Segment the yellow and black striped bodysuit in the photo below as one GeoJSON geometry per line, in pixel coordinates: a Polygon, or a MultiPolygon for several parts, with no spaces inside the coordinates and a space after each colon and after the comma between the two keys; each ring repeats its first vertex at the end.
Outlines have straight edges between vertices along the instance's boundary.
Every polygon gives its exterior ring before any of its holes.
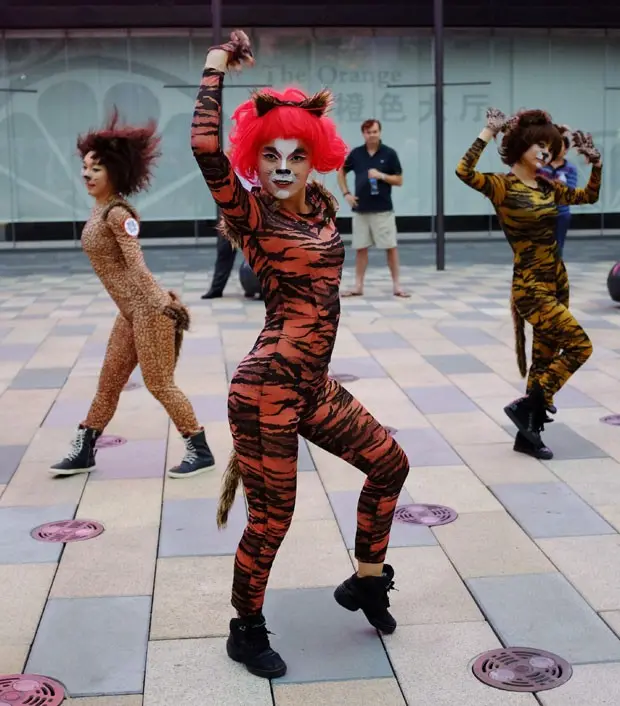
{"type": "Polygon", "coordinates": [[[542,390],[547,404],[553,404],[553,397],[575,371],[585,363],[592,353],[592,345],[588,336],[569,310],[569,284],[566,269],[558,249],[555,237],[555,227],[558,205],[578,205],[593,204],[598,201],[601,184],[602,168],[593,165],[589,181],[585,188],[573,189],[560,182],[551,182],[540,178],[537,187],[528,186],[513,174],[483,173],[476,171],[475,167],[487,143],[478,137],[457,165],[456,174],[467,185],[485,195],[493,204],[502,229],[514,253],[512,289],[512,304],[517,340],[517,356],[522,375],[526,375],[525,346],[523,319],[533,326],[532,359],[527,382],[528,393],[536,382],[542,390]]]}

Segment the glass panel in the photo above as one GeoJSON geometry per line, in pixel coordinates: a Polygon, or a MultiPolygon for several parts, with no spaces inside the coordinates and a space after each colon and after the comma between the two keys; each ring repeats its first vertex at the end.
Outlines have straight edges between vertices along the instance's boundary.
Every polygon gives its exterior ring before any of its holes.
{"type": "Polygon", "coordinates": [[[14,243],[13,215],[14,211],[14,184],[12,164],[12,153],[10,149],[11,119],[11,94],[10,90],[11,80],[6,53],[6,44],[3,40],[0,49],[0,244],[3,248],[9,242],[14,243]]]}
{"type": "Polygon", "coordinates": [[[65,238],[72,234],[75,193],[75,181],[72,161],[75,148],[75,120],[84,101],[83,93],[75,93],[67,72],[65,39],[59,35],[46,37],[8,36],[5,43],[8,68],[11,107],[9,123],[10,165],[12,177],[12,219],[16,224],[18,238],[30,239],[56,235],[52,229],[37,228],[37,224],[58,223],[57,238],[65,238]]]}
{"type": "MultiPolygon", "coordinates": [[[[604,213],[615,214],[620,213],[620,33],[614,32],[609,34],[607,41],[606,54],[605,86],[604,137],[601,144],[605,166],[604,171],[604,186],[602,190],[601,199],[604,213]]],[[[604,223],[602,227],[611,228],[611,224],[604,223]]]]}

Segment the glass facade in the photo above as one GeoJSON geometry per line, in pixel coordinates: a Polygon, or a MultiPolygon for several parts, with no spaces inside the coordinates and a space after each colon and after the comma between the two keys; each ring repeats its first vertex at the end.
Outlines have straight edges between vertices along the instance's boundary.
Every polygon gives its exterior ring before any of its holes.
{"type": "MultiPolygon", "coordinates": [[[[140,121],[154,116],[163,136],[163,154],[151,190],[135,201],[145,221],[214,219],[215,207],[194,163],[189,146],[189,131],[194,100],[206,50],[212,44],[209,31],[127,31],[6,33],[0,49],[0,227],[6,241],[13,239],[13,223],[81,222],[86,218],[90,202],[82,187],[75,145],[76,134],[101,123],[114,103],[125,120],[140,121]]],[[[446,164],[446,215],[490,215],[490,204],[462,185],[453,174],[456,162],[482,128],[486,107],[492,104],[507,112],[523,107],[544,107],[560,122],[592,132],[606,159],[606,178],[600,203],[579,210],[599,215],[604,227],[603,213],[620,212],[620,126],[620,35],[609,32],[563,31],[446,30],[445,70],[446,164]]],[[[350,147],[361,144],[360,123],[371,116],[382,120],[384,141],[398,151],[405,172],[405,187],[394,190],[396,213],[401,216],[429,216],[434,210],[434,145],[432,33],[424,31],[389,29],[365,30],[262,29],[251,32],[258,65],[228,80],[223,102],[226,117],[246,98],[253,86],[296,84],[310,92],[328,85],[338,98],[333,115],[350,147]]],[[[503,169],[492,145],[481,161],[482,170],[503,169]]],[[[589,171],[575,154],[582,181],[589,171]]],[[[325,184],[335,190],[335,175],[329,175],[325,184]]],[[[349,215],[345,204],[340,215],[349,215]]]]}

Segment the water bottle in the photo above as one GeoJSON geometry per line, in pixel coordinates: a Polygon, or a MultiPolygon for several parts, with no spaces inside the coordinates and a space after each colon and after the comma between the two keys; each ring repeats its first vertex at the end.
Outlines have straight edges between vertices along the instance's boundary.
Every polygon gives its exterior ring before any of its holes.
{"type": "Polygon", "coordinates": [[[369,179],[370,185],[370,193],[373,197],[379,194],[378,180],[375,178],[371,178],[369,179]]]}

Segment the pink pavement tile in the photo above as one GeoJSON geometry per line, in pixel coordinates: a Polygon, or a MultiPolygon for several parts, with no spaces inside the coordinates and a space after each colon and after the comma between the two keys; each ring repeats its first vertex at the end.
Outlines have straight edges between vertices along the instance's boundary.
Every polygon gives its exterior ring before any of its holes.
{"type": "Polygon", "coordinates": [[[162,439],[158,440],[129,440],[125,445],[103,448],[98,451],[96,459],[96,471],[91,473],[91,479],[96,480],[154,478],[162,478],[165,471],[167,440],[162,439]]]}

